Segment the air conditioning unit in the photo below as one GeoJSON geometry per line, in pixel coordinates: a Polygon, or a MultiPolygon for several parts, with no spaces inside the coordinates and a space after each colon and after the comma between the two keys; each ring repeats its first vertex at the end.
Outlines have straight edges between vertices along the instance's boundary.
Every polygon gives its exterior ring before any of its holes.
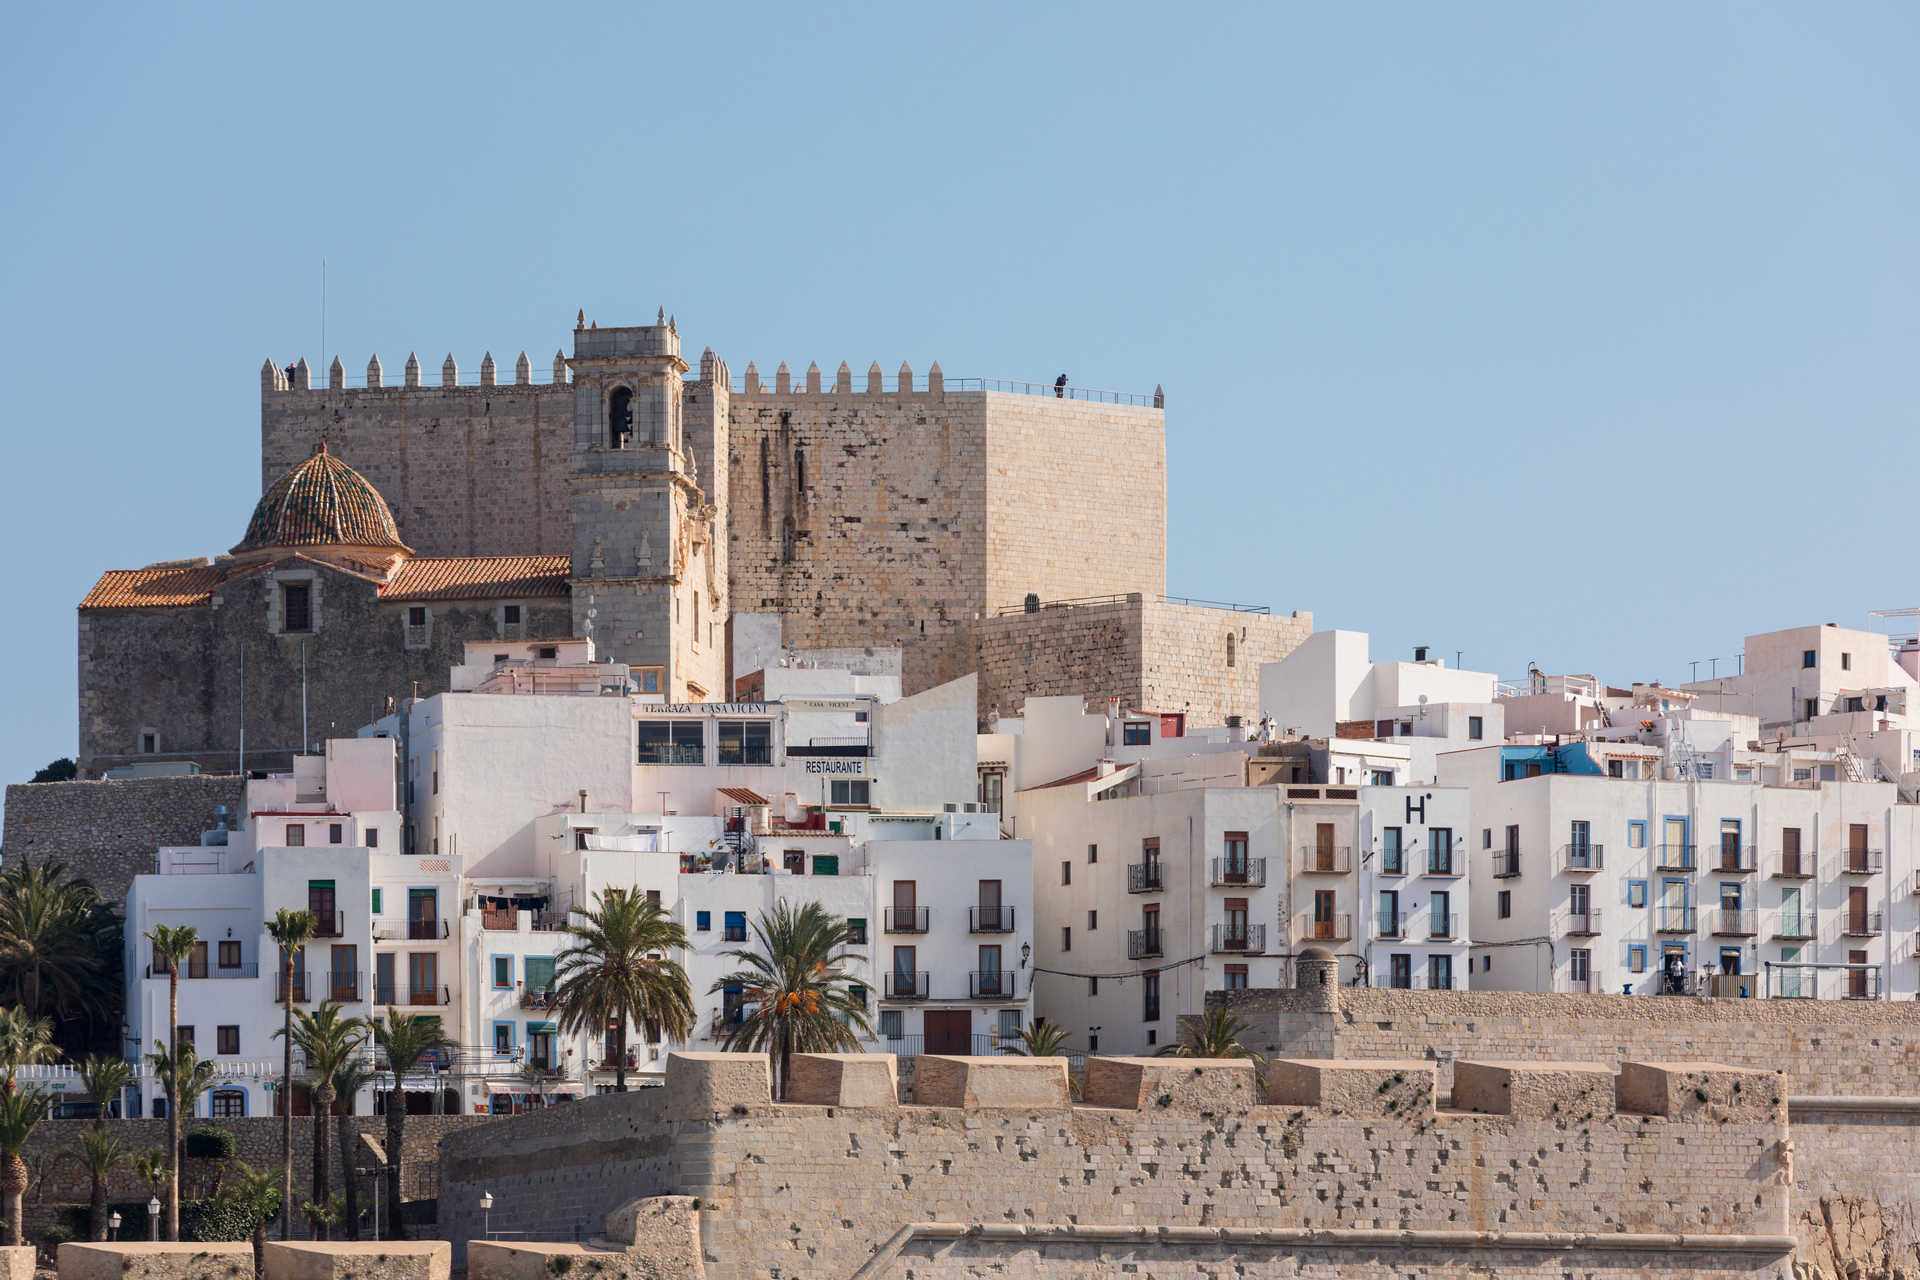
{"type": "Polygon", "coordinates": [[[968,813],[974,813],[979,811],[979,805],[975,802],[966,802],[961,806],[961,811],[968,813]]]}
{"type": "Polygon", "coordinates": [[[946,813],[953,813],[959,811],[957,804],[949,802],[944,804],[943,808],[946,813]]]}

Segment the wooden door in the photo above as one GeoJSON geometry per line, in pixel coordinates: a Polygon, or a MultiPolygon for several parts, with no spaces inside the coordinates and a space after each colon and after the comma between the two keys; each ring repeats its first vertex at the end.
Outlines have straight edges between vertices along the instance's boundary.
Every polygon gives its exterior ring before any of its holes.
{"type": "Polygon", "coordinates": [[[910,880],[895,880],[893,884],[893,900],[891,929],[904,932],[917,931],[917,882],[910,880]]]}
{"type": "Polygon", "coordinates": [[[1789,875],[1796,875],[1800,873],[1801,844],[1801,829],[1796,827],[1782,829],[1782,873],[1789,875]]]}
{"type": "Polygon", "coordinates": [[[1313,937],[1323,939],[1332,938],[1334,934],[1334,912],[1336,897],[1335,891],[1321,890],[1314,893],[1313,920],[1313,937]]]}
{"type": "Polygon", "coordinates": [[[1848,932],[1855,934],[1863,934],[1867,931],[1868,917],[1867,887],[1863,886],[1851,886],[1848,890],[1847,913],[1848,932]]]}
{"type": "Polygon", "coordinates": [[[315,936],[338,936],[339,930],[336,921],[336,902],[335,887],[332,881],[310,882],[308,908],[313,917],[315,936]]]}
{"type": "Polygon", "coordinates": [[[1848,833],[1848,865],[1850,869],[1865,871],[1868,867],[1868,826],[1864,824],[1849,824],[1848,833]]]}
{"type": "Polygon", "coordinates": [[[1001,929],[1002,881],[997,880],[979,880],[978,885],[978,928],[985,930],[997,930],[1001,929]]]}
{"type": "Polygon", "coordinates": [[[1334,823],[1317,823],[1315,830],[1315,869],[1321,871],[1331,871],[1335,869],[1334,846],[1334,823]]]}
{"type": "MultiPolygon", "coordinates": [[[[1865,998],[1869,995],[1868,972],[1864,967],[1856,967],[1848,969],[1848,995],[1853,998],[1865,998]]],[[[1849,963],[1854,966],[1866,966],[1868,953],[1863,949],[1849,951],[1848,955],[1849,963]]]]}
{"type": "Polygon", "coordinates": [[[330,953],[330,999],[343,1002],[352,1001],[359,999],[357,976],[357,947],[353,945],[334,945],[330,953]]]}
{"type": "Polygon", "coordinates": [[[971,1014],[968,1010],[930,1010],[924,1012],[924,1052],[937,1055],[970,1055],[972,1051],[971,1014]]]}

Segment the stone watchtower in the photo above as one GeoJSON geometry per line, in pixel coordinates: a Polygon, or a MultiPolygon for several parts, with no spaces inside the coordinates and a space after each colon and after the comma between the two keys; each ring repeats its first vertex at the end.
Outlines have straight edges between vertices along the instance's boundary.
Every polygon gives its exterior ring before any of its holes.
{"type": "Polygon", "coordinates": [[[574,632],[592,637],[598,655],[632,665],[643,693],[662,693],[675,702],[724,696],[725,582],[714,536],[720,514],[698,482],[701,466],[690,451],[682,417],[684,363],[677,327],[663,315],[654,327],[588,328],[583,314],[575,331],[572,370],[572,453],[568,480],[572,517],[571,573],[574,632]]]}

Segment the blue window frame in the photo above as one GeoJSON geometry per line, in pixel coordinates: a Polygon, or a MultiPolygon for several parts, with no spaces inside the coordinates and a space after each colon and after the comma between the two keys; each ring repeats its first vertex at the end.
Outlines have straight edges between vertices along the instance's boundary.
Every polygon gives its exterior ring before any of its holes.
{"type": "Polygon", "coordinates": [[[515,1023],[508,1021],[497,1021],[492,1024],[493,1030],[493,1050],[498,1055],[511,1056],[515,1051],[515,1023]]]}
{"type": "Polygon", "coordinates": [[[1647,950],[1645,944],[1633,944],[1628,947],[1628,968],[1631,973],[1639,974],[1645,972],[1646,967],[1647,950]]]}
{"type": "Polygon", "coordinates": [[[707,910],[696,911],[696,932],[707,932],[711,930],[711,912],[707,910]]]}
{"type": "Polygon", "coordinates": [[[1646,822],[1642,820],[1628,822],[1628,848],[1644,848],[1646,844],[1646,822]]]}
{"type": "Polygon", "coordinates": [[[1627,905],[1632,908],[1644,908],[1647,904],[1647,882],[1643,880],[1628,880],[1627,885],[1627,905]]]}
{"type": "Polygon", "coordinates": [[[746,912],[742,911],[726,911],[724,917],[724,940],[731,942],[745,942],[747,938],[746,912]]]}
{"type": "Polygon", "coordinates": [[[494,989],[512,989],[514,984],[513,969],[513,957],[509,955],[495,955],[491,957],[492,967],[492,981],[494,989]]]}

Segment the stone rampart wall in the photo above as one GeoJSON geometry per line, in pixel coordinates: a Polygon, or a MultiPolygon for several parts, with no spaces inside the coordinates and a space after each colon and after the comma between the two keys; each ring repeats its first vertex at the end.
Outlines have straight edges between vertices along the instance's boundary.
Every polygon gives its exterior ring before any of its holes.
{"type": "Polygon", "coordinates": [[[90,880],[105,900],[123,905],[133,875],[152,873],[156,848],[165,845],[194,845],[213,824],[215,807],[226,805],[231,819],[237,822],[243,802],[244,782],[238,775],[202,775],[192,776],[13,784],[6,789],[3,850],[7,862],[59,860],[74,874],[90,880]]]}

